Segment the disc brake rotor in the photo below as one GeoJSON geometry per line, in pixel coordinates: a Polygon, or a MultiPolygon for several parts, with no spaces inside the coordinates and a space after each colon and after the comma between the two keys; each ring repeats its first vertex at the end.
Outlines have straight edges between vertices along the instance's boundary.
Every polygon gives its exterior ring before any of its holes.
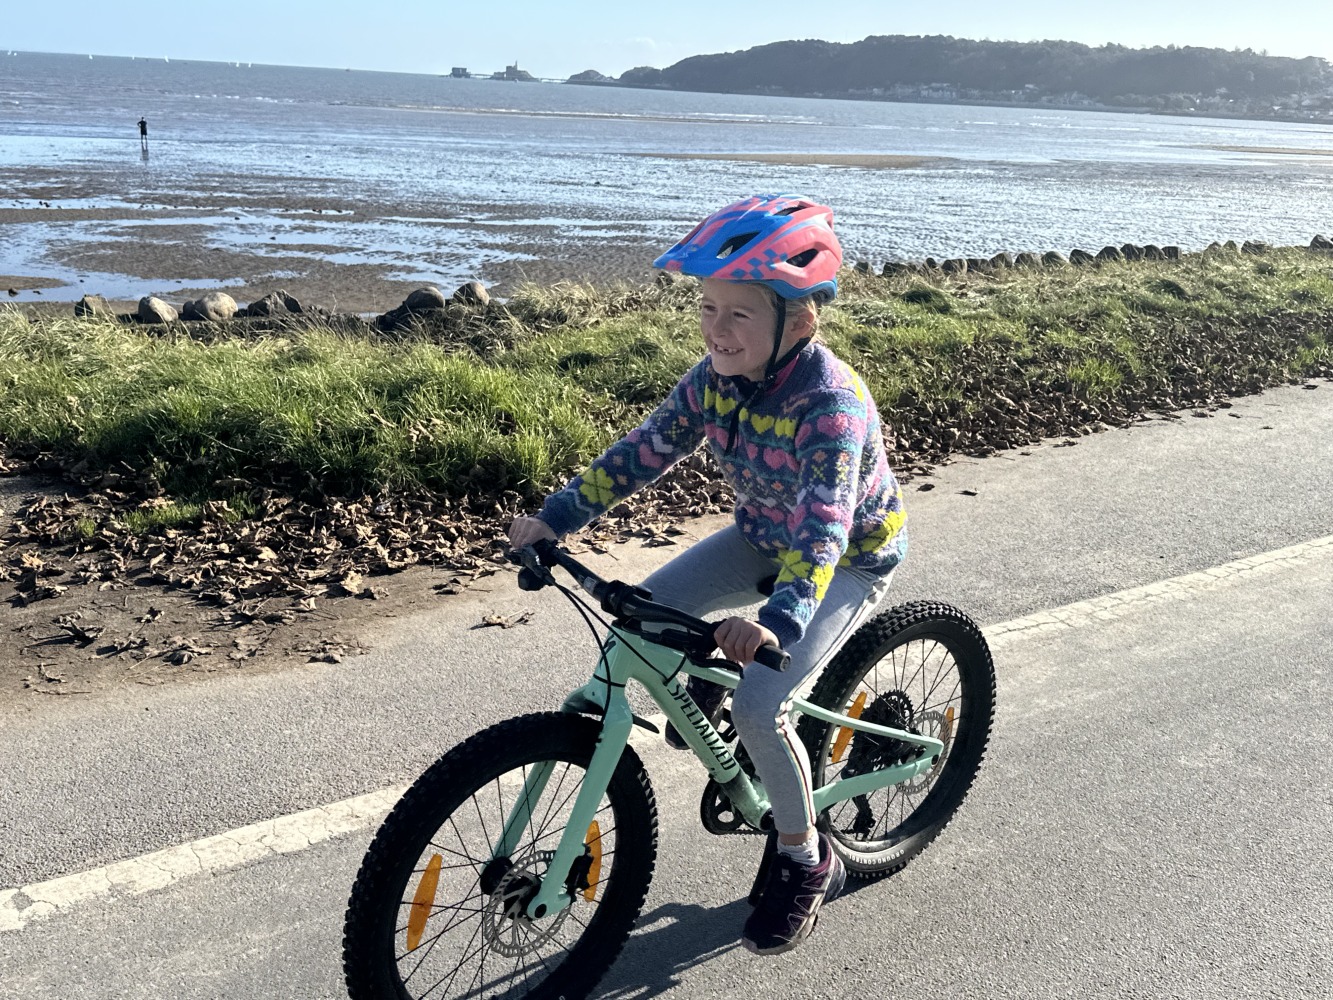
{"type": "Polygon", "coordinates": [[[517,957],[529,954],[548,942],[557,934],[568,916],[569,906],[548,917],[536,922],[526,914],[527,907],[540,889],[541,878],[554,858],[555,851],[532,851],[514,859],[512,865],[482,904],[482,935],[494,951],[507,957],[517,957]]]}

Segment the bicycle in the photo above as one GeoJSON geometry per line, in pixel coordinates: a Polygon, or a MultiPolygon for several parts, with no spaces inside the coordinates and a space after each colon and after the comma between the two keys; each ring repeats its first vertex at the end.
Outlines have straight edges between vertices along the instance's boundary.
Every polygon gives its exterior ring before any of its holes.
{"type": "MultiPolygon", "coordinates": [[[[518,585],[528,591],[554,585],[577,606],[602,646],[590,680],[567,697],[560,711],[519,716],[480,731],[443,755],[416,780],[389,814],[369,847],[350,894],[343,938],[344,974],[352,999],[496,996],[575,1000],[591,992],[622,950],[645,901],[657,854],[657,812],[650,779],[628,738],[634,726],[658,729],[632,712],[625,685],[638,681],[682,736],[710,775],[699,807],[702,824],[712,833],[769,832],[769,840],[751,898],[752,904],[776,841],[764,792],[724,715],[716,728],[691,697],[680,674],[736,688],[740,666],[714,657],[713,624],[653,602],[643,589],[599,577],[551,541],[524,548],[518,585]],[[589,616],[594,610],[550,572],[562,567],[614,618],[603,640],[589,616]]],[[[819,828],[830,835],[851,876],[869,880],[895,873],[939,835],[962,803],[979,769],[990,733],[996,684],[989,650],[980,629],[958,609],[932,601],[896,607],[865,622],[825,667],[808,698],[794,699],[799,734],[811,756],[819,828]]],[[[765,646],[756,659],[774,669],[786,668],[787,653],[765,646]]]]}

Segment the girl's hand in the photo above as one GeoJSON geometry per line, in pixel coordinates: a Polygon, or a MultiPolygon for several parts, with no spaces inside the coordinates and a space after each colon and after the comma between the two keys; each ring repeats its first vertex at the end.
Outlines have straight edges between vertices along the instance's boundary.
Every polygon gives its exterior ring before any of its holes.
{"type": "Polygon", "coordinates": [[[744,665],[752,661],[758,649],[764,644],[779,645],[777,638],[770,630],[757,623],[738,617],[729,617],[718,625],[714,633],[714,638],[726,658],[734,662],[744,665]]]}
{"type": "Polygon", "coordinates": [[[556,540],[556,536],[552,530],[544,521],[534,517],[518,517],[511,524],[508,534],[512,551],[517,551],[528,545],[540,540],[556,540]]]}

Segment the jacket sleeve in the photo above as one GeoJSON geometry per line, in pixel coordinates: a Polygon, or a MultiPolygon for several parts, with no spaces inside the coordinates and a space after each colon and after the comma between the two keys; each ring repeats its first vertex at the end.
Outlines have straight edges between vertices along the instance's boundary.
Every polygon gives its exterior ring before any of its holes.
{"type": "Polygon", "coordinates": [[[759,614],[759,622],[772,631],[784,647],[799,642],[825,593],[839,561],[847,549],[857,500],[859,467],[867,429],[868,408],[861,392],[850,388],[820,398],[798,425],[795,441],[798,476],[796,504],[787,522],[793,546],[782,553],[774,592],[759,614]]]}
{"type": "Polygon", "coordinates": [[[674,465],[697,449],[704,439],[703,388],[706,376],[704,360],[686,373],[665,401],[654,410],[640,426],[612,445],[583,472],[561,490],[549,496],[537,516],[559,536],[578,530],[615,505],[660,477],[674,465]]]}

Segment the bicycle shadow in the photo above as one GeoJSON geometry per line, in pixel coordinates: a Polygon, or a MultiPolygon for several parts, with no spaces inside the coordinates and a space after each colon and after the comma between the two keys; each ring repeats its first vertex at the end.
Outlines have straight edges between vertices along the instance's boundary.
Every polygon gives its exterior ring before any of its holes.
{"type": "MultiPolygon", "coordinates": [[[[682,984],[682,974],[739,947],[742,927],[751,910],[748,899],[744,897],[714,908],[696,904],[668,903],[641,917],[637,925],[651,929],[633,934],[594,995],[599,1000],[648,1000],[682,984]],[[664,955],[675,959],[670,966],[663,966],[664,955]]],[[[833,902],[882,884],[881,880],[850,879],[833,902]]]]}
{"type": "Polygon", "coordinates": [[[647,1000],[682,984],[679,975],[740,946],[740,931],[751,909],[745,898],[714,908],[693,904],[667,903],[641,918],[639,924],[653,929],[632,936],[595,995],[601,1000],[647,1000]],[[672,956],[672,965],[663,966],[664,956],[672,956]]]}

